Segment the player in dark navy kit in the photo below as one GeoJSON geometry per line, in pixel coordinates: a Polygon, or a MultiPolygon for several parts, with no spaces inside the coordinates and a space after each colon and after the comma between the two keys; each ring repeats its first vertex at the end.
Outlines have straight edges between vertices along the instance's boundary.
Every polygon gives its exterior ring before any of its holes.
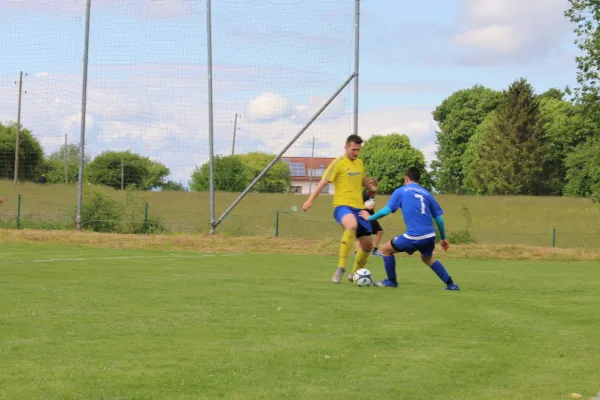
{"type": "MultiPolygon", "coordinates": [[[[372,235],[375,235],[375,239],[373,245],[372,256],[382,256],[382,254],[379,250],[379,245],[381,241],[384,231],[382,227],[378,221],[374,220],[375,221],[371,221],[372,231],[371,229],[372,235]]],[[[374,200],[377,192],[366,189],[362,193],[363,199],[364,204],[365,202],[364,208],[372,216],[375,212],[375,207],[374,200]]],[[[356,240],[355,255],[360,247],[358,240],[356,240]]]]}
{"type": "Polygon", "coordinates": [[[454,282],[441,262],[434,260],[433,255],[436,234],[433,224],[433,218],[436,222],[441,236],[441,247],[445,252],[450,246],[445,234],[444,223],[442,216],[443,211],[431,193],[420,185],[420,170],[415,167],[410,167],[405,174],[404,181],[405,185],[396,189],[389,200],[387,205],[373,215],[364,210],[360,212],[360,216],[367,221],[374,221],[396,211],[401,208],[407,231],[402,235],[396,237],[382,247],[383,256],[387,279],[374,283],[380,287],[397,287],[395,253],[404,252],[411,255],[416,251],[420,251],[422,261],[431,268],[446,286],[445,290],[461,290],[454,282]]]}

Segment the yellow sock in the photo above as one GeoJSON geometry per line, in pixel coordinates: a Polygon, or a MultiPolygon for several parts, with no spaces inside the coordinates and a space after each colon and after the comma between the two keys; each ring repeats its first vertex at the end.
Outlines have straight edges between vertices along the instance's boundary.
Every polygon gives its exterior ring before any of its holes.
{"type": "Polygon", "coordinates": [[[347,262],[347,258],[350,253],[354,247],[355,243],[356,231],[345,230],[342,236],[340,243],[339,263],[338,266],[346,269],[347,262]]]}
{"type": "Polygon", "coordinates": [[[351,273],[353,274],[360,269],[365,267],[367,261],[370,254],[370,252],[365,252],[361,249],[359,249],[356,255],[356,256],[353,268],[351,273]]]}

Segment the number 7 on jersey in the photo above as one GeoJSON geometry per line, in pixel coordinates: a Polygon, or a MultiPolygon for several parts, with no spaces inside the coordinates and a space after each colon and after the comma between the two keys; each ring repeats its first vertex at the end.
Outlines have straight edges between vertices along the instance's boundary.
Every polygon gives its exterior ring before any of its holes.
{"type": "Polygon", "coordinates": [[[424,199],[423,195],[419,194],[414,194],[414,197],[419,199],[421,203],[421,214],[425,215],[425,206],[424,199]]]}

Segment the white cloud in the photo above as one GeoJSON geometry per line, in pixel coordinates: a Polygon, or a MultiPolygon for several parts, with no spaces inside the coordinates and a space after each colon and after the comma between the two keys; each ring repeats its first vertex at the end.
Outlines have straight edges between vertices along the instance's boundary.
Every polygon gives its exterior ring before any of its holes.
{"type": "MultiPolygon", "coordinates": [[[[200,73],[173,74],[168,65],[153,66],[146,64],[128,68],[128,74],[114,73],[99,80],[90,79],[88,90],[88,104],[86,120],[86,153],[94,157],[103,151],[129,149],[165,163],[172,173],[170,179],[187,182],[194,167],[208,160],[208,116],[205,77],[200,73]],[[158,86],[159,90],[148,90],[158,86]]],[[[324,102],[326,98],[315,94],[312,88],[296,88],[292,93],[296,103],[282,93],[274,91],[258,94],[251,101],[233,91],[224,90],[216,92],[214,127],[215,154],[230,154],[231,150],[234,112],[239,112],[244,115],[238,121],[239,129],[236,138],[236,154],[252,151],[267,151],[278,154],[324,102]],[[253,114],[243,114],[245,107],[253,114]]],[[[81,96],[80,77],[49,72],[39,78],[27,80],[28,93],[24,100],[22,123],[41,140],[46,154],[55,151],[64,143],[64,133],[68,134],[69,143],[79,143],[81,96]]],[[[366,140],[373,134],[406,133],[415,147],[422,148],[432,142],[435,136],[430,106],[390,107],[361,112],[359,120],[359,132],[366,140]]],[[[310,155],[312,136],[317,138],[316,156],[335,157],[342,152],[345,138],[352,133],[353,115],[346,110],[347,105],[343,92],[289,150],[287,154],[310,155]]],[[[16,90],[14,83],[6,78],[0,80],[0,112],[14,109],[16,118],[16,90]]],[[[215,81],[215,87],[228,87],[221,78],[215,81]]],[[[243,80],[244,71],[236,71],[236,79],[243,80]]],[[[188,69],[197,72],[196,67],[188,69]]]]}
{"type": "MultiPolygon", "coordinates": [[[[68,115],[61,120],[60,127],[60,132],[74,132],[81,129],[81,112],[74,114],[68,115]]],[[[92,128],[94,124],[94,117],[90,114],[86,112],[86,119],[85,124],[86,130],[92,128]]]]}
{"type": "Polygon", "coordinates": [[[246,114],[250,120],[257,121],[268,121],[291,116],[294,110],[292,102],[287,98],[277,93],[269,92],[263,92],[255,98],[250,101],[247,107],[246,114]]]}
{"type": "MultiPolygon", "coordinates": [[[[173,18],[191,14],[192,10],[193,2],[189,0],[151,0],[147,1],[129,0],[105,0],[100,2],[92,1],[91,8],[92,13],[98,11],[109,10],[114,13],[125,14],[130,14],[140,18],[173,18]]],[[[79,15],[84,16],[86,8],[86,0],[23,0],[19,1],[10,1],[0,2],[0,12],[4,9],[32,13],[46,13],[55,14],[62,17],[70,17],[79,15]]]]}
{"type": "Polygon", "coordinates": [[[458,21],[464,28],[453,37],[454,45],[464,50],[463,58],[471,63],[510,61],[517,61],[521,62],[536,58],[544,58],[550,53],[559,49],[569,29],[568,22],[563,13],[569,6],[568,0],[462,0],[462,18],[458,21]]]}
{"type": "MultiPolygon", "coordinates": [[[[412,145],[417,148],[425,148],[431,157],[431,144],[435,139],[434,125],[431,114],[432,108],[424,106],[417,106],[403,107],[400,106],[376,109],[359,113],[359,133],[365,140],[376,134],[400,133],[409,135],[412,145]]],[[[342,153],[346,137],[352,133],[353,115],[345,115],[332,119],[318,119],[307,129],[302,137],[287,151],[285,155],[302,156],[309,156],[311,151],[310,141],[314,135],[321,146],[317,146],[316,156],[325,157],[335,157],[342,153]]],[[[280,120],[262,124],[250,123],[245,127],[251,136],[263,139],[263,144],[260,150],[279,153],[300,129],[301,125],[290,120],[280,120]]],[[[239,148],[240,152],[250,150],[250,148],[239,148]]]]}
{"type": "MultiPolygon", "coordinates": [[[[323,106],[328,99],[318,96],[310,96],[308,99],[308,104],[304,105],[296,105],[296,110],[295,119],[300,123],[308,122],[323,106]]],[[[319,116],[320,119],[333,119],[342,116],[346,111],[346,105],[345,96],[339,95],[333,100],[319,116]]]]}
{"type": "Polygon", "coordinates": [[[436,160],[436,157],[437,145],[434,140],[433,142],[428,143],[425,145],[420,147],[420,150],[424,153],[425,159],[428,165],[430,165],[431,161],[436,160]]]}
{"type": "Polygon", "coordinates": [[[462,45],[467,45],[493,51],[498,51],[508,53],[518,51],[522,44],[523,38],[519,36],[514,27],[503,25],[491,25],[483,28],[472,29],[462,34],[457,35],[454,39],[455,44],[462,45]]]}

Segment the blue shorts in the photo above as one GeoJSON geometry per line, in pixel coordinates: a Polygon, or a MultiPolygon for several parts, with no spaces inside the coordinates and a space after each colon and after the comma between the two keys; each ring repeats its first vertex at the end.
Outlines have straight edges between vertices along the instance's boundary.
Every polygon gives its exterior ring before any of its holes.
{"type": "Polygon", "coordinates": [[[410,255],[412,255],[415,251],[419,251],[423,255],[431,257],[435,248],[435,237],[417,240],[413,239],[409,239],[402,235],[398,236],[391,240],[391,246],[398,252],[404,252],[410,255]]]}
{"type": "Polygon", "coordinates": [[[348,214],[353,214],[357,221],[358,225],[356,235],[356,237],[370,236],[372,233],[372,229],[371,222],[365,220],[359,216],[360,209],[355,208],[347,206],[337,206],[334,210],[333,216],[340,225],[343,217],[348,214]]]}

